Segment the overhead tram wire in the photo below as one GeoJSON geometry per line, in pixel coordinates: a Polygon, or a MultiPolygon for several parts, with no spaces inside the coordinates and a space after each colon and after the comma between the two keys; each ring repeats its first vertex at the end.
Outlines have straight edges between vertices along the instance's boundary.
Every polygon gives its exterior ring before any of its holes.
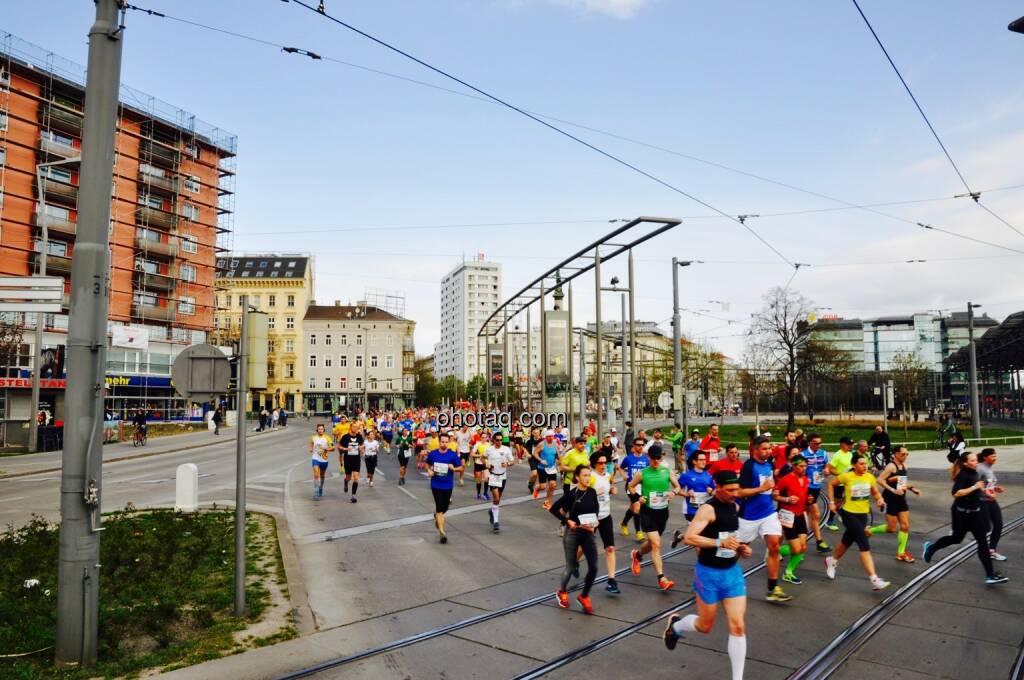
{"type": "Polygon", "coordinates": [[[961,196],[969,197],[981,208],[1020,236],[1024,237],[1024,232],[980,202],[981,193],[973,190],[949,152],[945,144],[939,135],[893,59],[857,0],[851,0],[864,22],[916,108],[921,117],[965,188],[967,193],[961,196]]]}
{"type": "Polygon", "coordinates": [[[749,225],[690,193],[593,144],[470,83],[348,23],[330,14],[300,0],[284,0],[304,8],[420,65],[506,107],[626,168],[739,224],[786,263],[795,267],[793,262],[749,225]]]}
{"type": "MultiPolygon", "coordinates": [[[[785,182],[641,140],[543,113],[522,109],[525,113],[582,129],[615,139],[679,157],[836,203],[842,207],[775,213],[762,213],[762,217],[778,217],[839,210],[863,210],[893,220],[917,226],[924,226],[917,222],[875,209],[879,207],[943,200],[947,197],[872,204],[860,204],[785,182]]],[[[252,36],[129,4],[126,9],[139,11],[151,16],[169,20],[268,46],[284,52],[314,54],[322,60],[477,101],[497,105],[501,105],[494,100],[402,75],[288,46],[252,36]]],[[[972,238],[954,231],[934,228],[935,232],[1005,250],[1014,250],[1004,246],[972,238]]],[[[1024,188],[1023,184],[985,190],[979,194],[1024,188]]],[[[689,219],[723,218],[734,219],[730,215],[710,215],[683,217],[689,219]]],[[[965,195],[958,195],[950,198],[959,198],[965,195]]]]}

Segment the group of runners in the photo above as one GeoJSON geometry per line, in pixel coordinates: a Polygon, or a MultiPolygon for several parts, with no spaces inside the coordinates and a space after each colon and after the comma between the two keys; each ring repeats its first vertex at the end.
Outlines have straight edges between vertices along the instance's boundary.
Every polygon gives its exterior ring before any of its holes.
{"type": "MultiPolygon", "coordinates": [[[[315,497],[321,498],[330,449],[337,449],[344,471],[345,492],[355,503],[362,460],[371,487],[379,451],[397,449],[401,485],[412,460],[429,478],[439,543],[448,543],[444,520],[456,486],[464,487],[466,471],[472,471],[476,500],[490,500],[488,519],[494,533],[500,532],[500,502],[507,487],[510,467],[524,463],[530,467],[527,489],[560,523],[565,562],[556,596],[558,607],[570,608],[569,588],[573,578],[584,581],[575,600],[586,614],[595,613],[591,593],[599,568],[597,538],[601,540],[607,577],[605,589],[611,596],[621,593],[616,577],[615,527],[610,498],[622,491],[628,506],[618,525],[619,533],[629,537],[631,522],[638,545],[630,551],[631,571],[639,576],[648,555],[658,588],[668,592],[677,584],[664,573],[662,542],[669,534],[673,550],[682,542],[698,550],[693,583],[698,613],[670,618],[663,640],[670,650],[688,633],[710,633],[720,603],[729,625],[728,653],[734,678],[742,677],[746,645],[744,626],[747,585],[738,560],[750,556],[758,538],[765,544],[766,601],[779,604],[792,600],[779,583],[802,584],[797,570],[807,554],[810,537],[814,538],[816,552],[824,557],[825,577],[834,580],[844,556],[854,545],[871,588],[877,592],[891,585],[877,574],[869,540],[875,534],[896,533],[895,559],[906,564],[916,561],[908,549],[910,518],[909,494],[922,495],[907,473],[908,448],[897,444],[874,470],[868,443],[843,437],[833,455],[825,453],[820,436],[791,431],[776,445],[768,433],[751,435],[746,458],[736,444],[722,444],[715,425],[703,438],[695,429],[687,440],[676,426],[667,437],[659,428],[648,434],[628,428],[621,439],[615,427],[599,438],[592,423],[574,438],[563,428],[541,429],[438,428],[427,412],[337,419],[331,436],[319,424],[309,446],[313,461],[315,497]],[[673,499],[678,499],[686,525],[668,533],[673,499]],[[822,527],[838,532],[841,518],[844,531],[834,548],[822,536],[822,527]],[[884,514],[885,522],[873,522],[872,503],[884,514]]],[[[979,454],[964,453],[953,468],[953,534],[923,546],[924,560],[972,533],[990,585],[1008,580],[993,569],[992,562],[1006,559],[996,551],[1002,522],[996,495],[1002,492],[993,470],[998,455],[991,448],[979,454]]]]}

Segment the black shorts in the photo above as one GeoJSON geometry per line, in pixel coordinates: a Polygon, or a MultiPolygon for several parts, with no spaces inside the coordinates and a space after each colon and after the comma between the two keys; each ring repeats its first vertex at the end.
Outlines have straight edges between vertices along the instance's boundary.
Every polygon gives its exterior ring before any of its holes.
{"type": "Polygon", "coordinates": [[[837,485],[834,490],[834,499],[836,500],[837,506],[841,506],[845,500],[845,485],[837,485]]]}
{"type": "Polygon", "coordinates": [[[361,466],[360,455],[350,455],[346,454],[343,458],[343,465],[345,474],[360,473],[361,466]]]}
{"type": "Polygon", "coordinates": [[[869,540],[865,532],[868,524],[869,515],[866,513],[851,513],[842,508],[839,513],[843,520],[845,528],[841,541],[847,548],[856,543],[861,552],[870,552],[870,547],[869,540]]]}
{"type": "Polygon", "coordinates": [[[470,454],[469,452],[459,452],[459,455],[464,464],[468,463],[470,454]]]}
{"type": "Polygon", "coordinates": [[[410,453],[406,448],[406,450],[398,452],[398,459],[400,467],[406,467],[410,459],[410,453]]]}
{"type": "Polygon", "coordinates": [[[366,456],[365,459],[366,470],[368,476],[373,476],[377,465],[377,456],[366,456]]]}
{"type": "Polygon", "coordinates": [[[664,534],[667,524],[669,516],[669,508],[655,509],[650,508],[645,505],[641,505],[640,516],[642,530],[647,533],[652,532],[656,532],[660,534],[664,534]]]}
{"type": "Polygon", "coordinates": [[[528,463],[531,471],[538,471],[538,463],[536,459],[531,456],[528,456],[528,463]]]}
{"type": "Polygon", "coordinates": [[[685,513],[684,517],[685,517],[688,522],[692,522],[695,516],[695,513],[685,513]]]}
{"type": "Polygon", "coordinates": [[[558,473],[556,472],[549,475],[542,466],[538,465],[537,469],[538,473],[538,483],[545,484],[549,482],[556,482],[558,477],[558,473]]]}
{"type": "Polygon", "coordinates": [[[638,502],[641,498],[641,494],[635,493],[627,492],[627,497],[629,501],[630,505],[638,502]]]}
{"type": "Polygon", "coordinates": [[[486,464],[474,463],[474,473],[484,472],[487,468],[486,464]]]}
{"type": "Polygon", "coordinates": [[[614,528],[611,516],[609,515],[599,520],[598,532],[605,548],[614,548],[614,528]]]}
{"type": "Polygon", "coordinates": [[[801,514],[794,517],[793,527],[782,527],[784,536],[786,540],[794,540],[798,538],[802,535],[806,535],[808,531],[805,514],[801,514]]]}
{"type": "Polygon", "coordinates": [[[883,499],[886,505],[885,510],[885,514],[889,516],[897,516],[901,512],[908,512],[909,510],[905,491],[903,496],[898,495],[887,492],[883,492],[883,499]]]}
{"type": "Polygon", "coordinates": [[[449,509],[453,490],[451,489],[439,489],[431,487],[431,490],[435,504],[435,513],[445,513],[449,509]]]}
{"type": "Polygon", "coordinates": [[[818,502],[821,492],[821,488],[809,488],[807,497],[809,506],[818,502]]]}

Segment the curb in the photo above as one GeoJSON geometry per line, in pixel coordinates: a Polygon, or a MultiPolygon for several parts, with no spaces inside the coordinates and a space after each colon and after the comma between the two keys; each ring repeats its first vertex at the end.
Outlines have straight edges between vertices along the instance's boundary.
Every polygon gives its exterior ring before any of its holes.
{"type": "MultiPolygon", "coordinates": [[[[103,466],[110,463],[146,458],[161,455],[186,451],[202,448],[228,442],[236,441],[230,437],[225,439],[172,449],[127,455],[109,458],[102,461],[103,466]]],[[[7,479],[61,471],[62,467],[53,467],[49,468],[44,468],[28,471],[0,474],[0,479],[7,479]]],[[[286,428],[280,428],[276,431],[286,431],[286,428]]]]}

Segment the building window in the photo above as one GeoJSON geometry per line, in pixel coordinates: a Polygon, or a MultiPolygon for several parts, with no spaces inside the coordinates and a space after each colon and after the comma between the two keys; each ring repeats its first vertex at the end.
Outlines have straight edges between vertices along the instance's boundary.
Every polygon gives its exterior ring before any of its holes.
{"type": "Polygon", "coordinates": [[[315,376],[310,376],[308,380],[307,388],[311,389],[316,389],[316,380],[315,376]]]}
{"type": "Polygon", "coordinates": [[[44,213],[49,217],[59,219],[66,221],[70,221],[70,216],[71,214],[69,209],[48,204],[44,204],[44,213]]]}
{"type": "Polygon", "coordinates": [[[276,320],[274,316],[270,315],[268,317],[268,329],[271,330],[275,330],[276,326],[276,320]]]}
{"type": "Polygon", "coordinates": [[[390,334],[389,333],[386,337],[386,343],[389,347],[394,345],[394,336],[390,334]]]}
{"type": "Polygon", "coordinates": [[[149,274],[159,274],[159,265],[155,262],[147,260],[138,257],[135,262],[135,267],[137,271],[143,272],[149,274]]]}
{"type": "Polygon", "coordinates": [[[268,362],[267,367],[267,377],[271,379],[275,378],[275,364],[272,362],[268,362]]]}
{"type": "Polygon", "coordinates": [[[285,378],[294,378],[294,363],[285,363],[285,378]]]}
{"type": "Polygon", "coordinates": [[[325,345],[329,346],[332,344],[331,341],[331,335],[326,333],[325,338],[325,345]]]}
{"type": "Polygon", "coordinates": [[[185,177],[183,181],[184,189],[189,192],[198,193],[201,191],[201,181],[198,176],[190,175],[185,177]]]}
{"type": "Polygon", "coordinates": [[[184,203],[181,209],[181,214],[185,219],[193,221],[198,221],[200,217],[200,212],[198,207],[192,204],[184,203]]]}
{"type": "Polygon", "coordinates": [[[355,337],[355,344],[360,347],[363,343],[363,338],[361,334],[357,334],[355,337]]]}
{"type": "Polygon", "coordinates": [[[141,292],[137,292],[133,294],[133,300],[136,305],[144,307],[156,307],[158,298],[155,293],[141,292]]]}
{"type": "Polygon", "coordinates": [[[363,356],[358,354],[356,355],[355,356],[355,367],[358,368],[362,368],[363,366],[363,356]]]}
{"type": "Polygon", "coordinates": [[[356,377],[355,380],[355,388],[358,389],[362,389],[363,385],[362,378],[360,377],[356,377]]]}
{"type": "Polygon", "coordinates": [[[374,354],[370,356],[370,365],[369,363],[370,368],[377,368],[379,365],[379,359],[378,355],[374,354]]]}
{"type": "Polygon", "coordinates": [[[195,315],[195,297],[183,296],[179,299],[178,306],[178,312],[184,315],[195,315]]]}
{"type": "Polygon", "coordinates": [[[324,380],[324,389],[331,389],[331,377],[325,377],[324,380]]]}
{"type": "Polygon", "coordinates": [[[180,237],[181,248],[183,252],[194,254],[198,252],[198,240],[196,236],[188,233],[183,233],[180,237]]]}
{"type": "Polygon", "coordinates": [[[393,380],[389,379],[386,383],[386,388],[389,392],[394,390],[393,384],[393,380]]]}
{"type": "MultiPolygon", "coordinates": [[[[67,184],[71,184],[72,174],[70,170],[53,166],[40,168],[40,174],[51,179],[67,184]]],[[[3,114],[0,113],[0,130],[4,129],[2,126],[3,114]]]]}
{"type": "Polygon", "coordinates": [[[342,353],[339,357],[339,367],[344,368],[348,368],[348,356],[342,353]]]}
{"type": "Polygon", "coordinates": [[[163,202],[161,198],[145,194],[140,194],[138,198],[138,203],[146,207],[157,209],[163,209],[163,202]]]}
{"type": "Polygon", "coordinates": [[[291,294],[288,294],[287,297],[286,303],[287,307],[295,307],[295,295],[291,294]]]}
{"type": "Polygon", "coordinates": [[[389,369],[394,368],[394,355],[385,355],[385,368],[389,369]]]}
{"type": "Polygon", "coordinates": [[[287,316],[285,317],[286,329],[294,329],[294,317],[292,316],[287,316]]]}
{"type": "Polygon", "coordinates": [[[268,297],[268,306],[271,307],[276,307],[276,295],[274,294],[269,294],[268,297]]]}
{"type": "Polygon", "coordinates": [[[332,355],[327,354],[324,358],[324,366],[330,368],[332,365],[333,358],[332,355]]]}
{"type": "Polygon", "coordinates": [[[291,339],[285,339],[285,353],[294,353],[294,341],[291,339]]]}
{"type": "Polygon", "coordinates": [[[252,306],[259,307],[261,303],[261,295],[257,294],[252,294],[249,301],[252,306]]]}
{"type": "Polygon", "coordinates": [[[188,143],[185,147],[185,154],[189,156],[194,159],[199,159],[200,155],[200,150],[197,144],[193,143],[188,143]]]}
{"type": "Polygon", "coordinates": [[[378,335],[376,334],[368,334],[369,336],[369,344],[372,345],[376,345],[378,341],[378,335]]]}
{"type": "Polygon", "coordinates": [[[343,376],[339,378],[339,388],[342,389],[347,389],[347,377],[343,376]]]}
{"type": "Polygon", "coordinates": [[[5,162],[6,154],[6,149],[2,148],[0,148],[0,167],[4,166],[5,162]]]}
{"type": "Polygon", "coordinates": [[[316,345],[316,334],[310,334],[309,339],[309,343],[312,347],[316,345]]]}
{"type": "Polygon", "coordinates": [[[6,112],[0,111],[0,131],[6,131],[8,127],[8,116],[6,112]]]}
{"type": "Polygon", "coordinates": [[[313,368],[317,367],[317,355],[310,355],[309,358],[309,367],[313,368]]]}
{"type": "Polygon", "coordinates": [[[347,335],[345,334],[341,334],[340,337],[340,344],[343,346],[347,346],[347,335]]]}
{"type": "Polygon", "coordinates": [[[273,340],[268,340],[267,347],[268,354],[274,354],[275,352],[275,341],[273,340]]]}
{"type": "Polygon", "coordinates": [[[183,264],[180,268],[179,275],[180,279],[186,282],[195,283],[197,279],[197,270],[195,266],[187,264],[183,264]]]}

